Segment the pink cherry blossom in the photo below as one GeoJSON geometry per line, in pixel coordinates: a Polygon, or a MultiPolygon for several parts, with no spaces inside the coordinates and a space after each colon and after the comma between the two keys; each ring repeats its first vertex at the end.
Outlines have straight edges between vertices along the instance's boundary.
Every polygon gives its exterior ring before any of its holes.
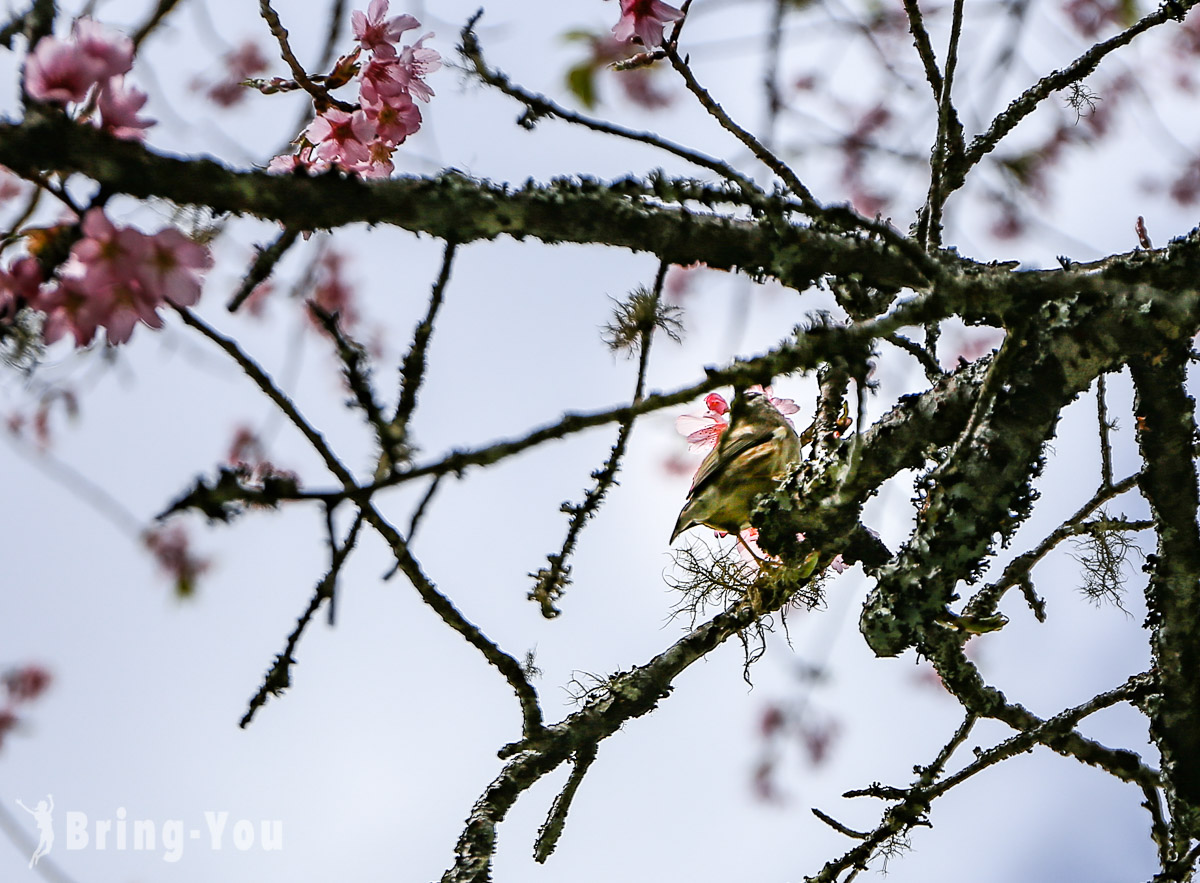
{"type": "Polygon", "coordinates": [[[33,257],[22,257],[13,262],[7,270],[0,269],[0,323],[8,323],[14,318],[19,308],[24,305],[36,304],[43,279],[42,269],[33,257]]]}
{"type": "Polygon", "coordinates": [[[329,162],[313,159],[313,148],[309,146],[304,146],[295,154],[277,156],[272,159],[267,168],[268,172],[274,174],[298,174],[302,173],[310,175],[319,174],[329,169],[329,162]]]}
{"type": "Polygon", "coordinates": [[[107,342],[112,345],[128,342],[138,322],[157,329],[164,325],[158,310],[166,300],[181,306],[195,304],[200,292],[199,273],[212,265],[208,251],[171,227],[150,236],[132,228],[115,226],[99,207],[88,210],[81,225],[83,236],[72,248],[70,256],[58,272],[57,279],[39,290],[29,304],[47,314],[42,336],[49,345],[70,332],[80,347],[90,344],[99,328],[104,328],[107,342]]]}
{"type": "MultiPolygon", "coordinates": [[[[755,385],[748,388],[751,390],[762,392],[767,398],[770,403],[782,414],[786,417],[799,411],[799,407],[793,399],[787,399],[774,397],[770,387],[764,387],[760,385],[755,385]]],[[[789,418],[789,423],[793,422],[789,418]]]]}
{"type": "Polygon", "coordinates": [[[147,530],[142,537],[144,544],[162,570],[174,580],[176,594],[180,597],[187,597],[195,592],[197,579],[211,567],[211,562],[193,552],[190,537],[180,524],[170,524],[147,530]]]}
{"type": "Polygon", "coordinates": [[[701,415],[681,415],[676,421],[676,430],[687,438],[690,451],[705,450],[715,447],[720,436],[729,426],[729,407],[725,399],[717,393],[710,393],[705,400],[707,411],[701,415]]]}
{"type": "Polygon", "coordinates": [[[22,195],[25,191],[25,182],[3,166],[0,166],[0,206],[22,195]]]}
{"type": "Polygon", "coordinates": [[[5,292],[28,303],[33,303],[37,298],[39,288],[44,280],[40,265],[35,258],[27,256],[19,258],[13,262],[7,270],[0,270],[0,292],[5,292]]]}
{"type": "Polygon", "coordinates": [[[368,160],[355,166],[352,170],[363,178],[372,179],[381,179],[390,177],[394,170],[394,166],[391,157],[394,152],[394,146],[380,139],[376,139],[368,145],[369,156],[368,160]]]}
{"type": "Polygon", "coordinates": [[[343,253],[331,249],[324,254],[320,260],[318,280],[312,298],[313,302],[325,312],[339,315],[341,324],[344,328],[351,329],[358,321],[354,289],[345,277],[344,272],[346,257],[343,253]]]}
{"type": "Polygon", "coordinates": [[[155,124],[155,120],[137,117],[138,113],[147,101],[147,94],[131,87],[125,87],[123,75],[109,79],[101,88],[98,99],[98,107],[100,114],[100,127],[118,138],[129,140],[144,140],[145,130],[155,124]]]}
{"type": "Polygon", "coordinates": [[[423,77],[439,69],[442,65],[440,53],[435,50],[424,48],[423,44],[425,40],[434,36],[432,32],[422,36],[413,44],[402,49],[397,59],[398,79],[413,96],[427,103],[435,93],[424,81],[423,77]]]}
{"type": "Polygon", "coordinates": [[[376,104],[391,98],[403,95],[411,98],[409,87],[411,79],[406,69],[402,68],[397,58],[374,58],[363,69],[360,90],[360,98],[364,104],[376,104]]]}
{"type": "Polygon", "coordinates": [[[84,237],[72,247],[72,253],[84,266],[96,286],[127,279],[132,268],[144,261],[147,251],[145,236],[132,228],[116,228],[100,208],[93,208],[86,213],[81,226],[84,237]]]}
{"type": "Polygon", "coordinates": [[[162,301],[158,293],[147,289],[137,277],[128,277],[117,281],[93,293],[89,305],[89,312],[94,311],[97,324],[105,328],[106,340],[111,346],[128,342],[139,320],[153,329],[161,328],[164,322],[156,310],[162,301]]]}
{"type": "Polygon", "coordinates": [[[64,105],[71,102],[82,102],[90,89],[104,76],[105,66],[103,62],[84,52],[79,47],[64,42],[52,36],[41,38],[27,62],[25,87],[30,97],[36,100],[64,105]]]}
{"type": "Polygon", "coordinates": [[[421,124],[421,113],[409,96],[404,93],[385,99],[381,98],[375,103],[366,103],[367,90],[364,83],[363,93],[365,114],[375,127],[377,137],[393,147],[403,142],[408,136],[417,132],[421,124]]]}
{"type": "Polygon", "coordinates": [[[208,250],[190,239],[173,227],[168,227],[148,238],[147,260],[138,268],[138,277],[146,289],[179,306],[191,306],[200,298],[201,284],[194,271],[209,269],[212,264],[212,257],[208,250]]]}
{"type": "Polygon", "coordinates": [[[385,21],[389,5],[388,0],[371,0],[366,14],[360,11],[353,11],[351,19],[353,33],[363,50],[373,52],[378,56],[385,57],[395,56],[396,52],[394,45],[405,31],[418,27],[419,23],[413,16],[404,14],[385,21]]]}
{"type": "Polygon", "coordinates": [[[227,108],[238,104],[249,94],[249,90],[243,85],[243,81],[262,73],[268,69],[268,63],[257,43],[251,40],[247,40],[223,55],[220,62],[221,76],[214,81],[212,76],[198,77],[192,82],[191,88],[203,91],[208,99],[219,106],[227,108]]]}
{"type": "MultiPolygon", "coordinates": [[[[705,413],[700,415],[684,414],[676,419],[676,431],[686,437],[689,443],[689,451],[706,450],[715,446],[722,433],[728,428],[730,418],[729,414],[730,406],[721,394],[711,393],[704,399],[707,409],[705,413]]],[[[799,412],[799,406],[791,399],[777,398],[772,395],[770,387],[755,385],[748,389],[763,393],[772,405],[791,422],[789,415],[799,412]]]]}
{"type": "Polygon", "coordinates": [[[375,137],[375,128],[361,109],[348,113],[337,108],[331,108],[316,117],[305,131],[304,136],[314,144],[313,156],[317,159],[338,162],[347,167],[369,160],[369,152],[366,145],[375,137]]]}
{"type": "Polygon", "coordinates": [[[134,48],[132,40],[126,35],[108,28],[89,18],[83,17],[75,22],[72,32],[73,40],[83,54],[96,62],[101,72],[99,78],[104,79],[121,75],[130,71],[133,63],[134,48]]]}
{"type": "Polygon", "coordinates": [[[615,38],[621,41],[627,41],[636,38],[649,49],[657,48],[663,43],[663,24],[681,19],[683,15],[682,11],[659,0],[620,0],[622,16],[612,30],[615,38]]]}
{"type": "Polygon", "coordinates": [[[41,293],[36,308],[46,313],[46,319],[42,331],[43,340],[48,344],[52,344],[70,332],[79,348],[91,343],[98,328],[96,310],[91,307],[91,293],[82,283],[82,277],[62,276],[55,285],[47,286],[41,293]]]}

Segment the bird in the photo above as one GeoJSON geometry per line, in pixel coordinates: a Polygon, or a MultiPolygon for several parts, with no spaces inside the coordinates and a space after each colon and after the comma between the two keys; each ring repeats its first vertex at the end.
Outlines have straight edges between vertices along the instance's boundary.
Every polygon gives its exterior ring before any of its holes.
{"type": "Polygon", "coordinates": [[[738,390],[735,395],[730,410],[730,423],[698,469],[671,536],[671,543],[686,530],[701,525],[736,535],[749,525],[750,515],[758,496],[773,489],[778,478],[801,459],[800,439],[789,421],[770,401],[764,393],[756,390],[738,390]]]}

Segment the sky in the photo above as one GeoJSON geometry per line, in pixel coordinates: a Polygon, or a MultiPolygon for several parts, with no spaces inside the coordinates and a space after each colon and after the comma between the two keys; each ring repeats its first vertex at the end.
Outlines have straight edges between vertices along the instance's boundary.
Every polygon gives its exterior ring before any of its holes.
{"type": "MultiPolygon", "coordinates": [[[[9,372],[0,380],[0,412],[20,413],[41,390],[66,385],[80,392],[79,416],[52,411],[50,455],[8,438],[0,462],[6,492],[0,525],[7,580],[0,598],[0,667],[39,662],[55,677],[0,753],[0,879],[115,881],[435,879],[448,867],[468,809],[501,767],[495,751],[519,735],[519,710],[503,679],[426,608],[401,578],[384,580],[390,561],[380,542],[365,538],[341,578],[335,627],[318,617],[300,642],[291,690],[267,703],[246,730],[236,724],[328,565],[320,511],[298,508],[247,515],[230,527],[187,521],[198,550],[213,561],[194,598],[180,601],[124,524],[144,524],[223,459],[238,426],[262,432],[274,461],[323,488],[320,462],[246,378],[209,343],[173,321],[111,353],[53,347],[32,379],[9,372]],[[33,820],[21,809],[53,795],[55,841],[48,858],[29,871],[33,820]],[[134,847],[134,822],[155,830],[155,846],[134,847]],[[81,491],[94,486],[125,515],[81,491]]],[[[912,656],[876,660],[856,632],[857,615],[869,584],[855,568],[829,582],[823,606],[791,616],[745,683],[740,646],[731,641],[685,672],[662,707],[607,739],[578,794],[558,850],[544,867],[532,862],[532,841],[567,773],[559,769],[524,795],[500,829],[495,880],[730,879],[796,882],[853,844],[811,815],[816,806],[853,828],[872,829],[882,807],[841,794],[877,782],[904,786],[959,725],[959,709],[912,656]],[[771,705],[797,710],[836,733],[824,762],[813,765],[796,739],[765,744],[759,722],[771,705]],[[774,751],[776,799],[755,794],[754,769],[774,751]]],[[[561,618],[547,622],[524,595],[567,528],[559,503],[579,499],[613,441],[613,427],[576,435],[441,487],[413,548],[425,569],[473,622],[516,657],[535,650],[545,711],[554,720],[571,712],[570,685],[642,663],[682,635],[667,538],[688,486],[664,464],[689,455],[668,413],[638,423],[617,489],[582,537],[561,618]]],[[[501,240],[462,247],[437,327],[413,431],[423,457],[520,434],[571,409],[596,410],[629,400],[637,368],[600,342],[615,299],[654,279],[655,258],[617,250],[501,240]]],[[[1139,792],[1040,748],[947,795],[886,869],[892,881],[996,880],[1149,878],[1155,863],[1139,792]]],[[[1077,565],[1066,549],[1035,572],[1051,617],[1040,625],[1015,594],[1002,605],[1010,624],[972,649],[990,681],[1037,714],[1048,715],[1113,687],[1149,664],[1136,558],[1124,611],[1081,598],[1077,565]]],[[[229,114],[203,104],[188,84],[219,69],[219,53],[264,30],[251,5],[222,0],[180,9],[139,58],[131,78],[150,93],[151,146],[164,152],[214,155],[235,166],[263,165],[296,134],[301,98],[257,95],[229,114]]],[[[658,168],[695,174],[668,155],[545,120],[531,133],[514,124],[521,108],[446,68],[434,75],[424,130],[403,146],[402,173],[429,174],[444,167],[511,184],[572,173],[611,177],[658,168]]],[[[368,429],[346,406],[333,355],[280,287],[262,319],[229,315],[222,306],[270,224],[239,220],[218,245],[199,314],[251,352],[350,464],[368,470],[374,454],[368,429]]],[[[986,213],[966,208],[951,217],[951,240],[971,255],[1048,266],[1060,252],[1081,259],[1132,248],[1132,217],[1144,212],[1159,241],[1191,227],[1182,214],[1137,207],[1136,174],[1111,176],[1141,158],[1146,129],[1133,123],[1107,151],[1075,154],[1040,228],[1016,243],[988,243],[986,213]]],[[[795,293],[710,271],[685,299],[685,343],[655,342],[648,386],[672,391],[736,354],[761,352],[832,301],[825,292],[795,293]]],[[[387,392],[440,264],[441,244],[384,226],[337,232],[375,349],[377,384],[387,392]]],[[[489,6],[480,33],[490,61],[527,86],[570,104],[561,79],[583,50],[561,34],[615,23],[616,4],[527,2],[489,6]]],[[[713,4],[689,26],[698,69],[729,110],[753,126],[763,121],[757,61],[766,4],[713,4]]],[[[1098,472],[1094,392],[1069,407],[1054,442],[1038,509],[997,563],[1035,543],[1090,496],[1098,472]]],[[[670,109],[645,113],[622,102],[609,73],[599,113],[747,165],[740,147],[680,94],[670,109]]],[[[839,48],[833,13],[809,31],[789,31],[788,75],[824,64],[842,94],[866,98],[879,82],[854,49],[839,48]]],[[[864,518],[895,549],[911,522],[912,475],[900,475],[869,506],[864,518]]],[[[1154,756],[1137,714],[1119,707],[1087,719],[1083,733],[1154,756]]],[[[925,383],[910,361],[881,355],[869,418],[925,383]]],[[[1118,478],[1135,469],[1128,378],[1109,379],[1118,478]]],[[[437,34],[428,43],[451,59],[458,29],[475,4],[406,7],[437,34]]],[[[1003,84],[1015,89],[1073,52],[1048,29],[1003,84]]],[[[832,154],[812,151],[798,165],[821,200],[843,199],[832,154]]],[[[171,222],[171,206],[116,199],[111,210],[148,231],[171,222]]],[[[302,59],[314,56],[320,37],[313,18],[279,7],[302,59]]],[[[96,3],[95,16],[127,31],[146,14],[143,3],[96,3]]],[[[980,724],[951,768],[1009,735],[999,724],[980,724]]],[[[17,53],[2,53],[0,114],[14,116],[17,53]]],[[[424,488],[400,488],[384,502],[391,518],[404,525],[424,488]]],[[[774,386],[811,416],[814,381],[796,376],[774,386]]],[[[279,267],[293,278],[320,245],[320,236],[279,267]]],[[[1144,505],[1125,497],[1109,510],[1143,518],[1144,505]]],[[[908,150],[928,152],[927,132],[914,122],[908,150]]],[[[781,135],[799,139],[810,123],[801,114],[781,135]]],[[[893,181],[915,206],[920,180],[893,181]]],[[[972,340],[972,330],[948,330],[948,343],[972,340]]]]}

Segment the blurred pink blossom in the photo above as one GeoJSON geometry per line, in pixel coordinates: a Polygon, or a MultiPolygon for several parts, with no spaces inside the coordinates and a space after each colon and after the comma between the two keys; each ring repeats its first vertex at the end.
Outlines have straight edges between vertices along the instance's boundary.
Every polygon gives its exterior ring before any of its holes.
{"type": "Polygon", "coordinates": [[[126,227],[116,228],[99,207],[87,211],[81,226],[83,236],[72,248],[55,281],[40,288],[29,304],[47,314],[42,337],[51,344],[70,331],[79,347],[90,343],[99,327],[105,329],[108,344],[126,343],[138,321],[156,329],[163,325],[157,310],[166,301],[182,306],[195,303],[200,293],[199,273],[211,266],[209,251],[170,227],[151,235],[126,227]]]}
{"type": "Polygon", "coordinates": [[[147,101],[147,94],[137,89],[125,86],[123,75],[111,79],[99,90],[98,107],[100,114],[100,127],[118,138],[129,140],[144,140],[145,130],[155,124],[156,120],[139,117],[138,113],[147,101]]]}
{"type": "Polygon", "coordinates": [[[3,674],[3,682],[8,692],[11,701],[15,703],[31,701],[39,697],[50,685],[52,678],[51,673],[41,666],[32,663],[9,670],[3,674]]]}
{"type": "Polygon", "coordinates": [[[682,11],[658,0],[620,0],[621,17],[612,30],[616,40],[625,41],[635,38],[649,49],[660,47],[663,41],[663,27],[666,23],[684,18],[682,11]]]}
{"type": "Polygon", "coordinates": [[[99,79],[106,79],[124,74],[130,71],[133,65],[134,47],[132,40],[126,35],[111,29],[87,17],[83,17],[75,21],[72,31],[73,40],[79,51],[96,63],[100,71],[99,79]]]}
{"type": "Polygon", "coordinates": [[[82,102],[89,91],[103,76],[104,66],[101,61],[80,51],[77,46],[64,42],[52,36],[41,38],[27,62],[25,89],[34,100],[64,105],[82,102]]]}
{"type": "Polygon", "coordinates": [[[147,239],[148,250],[145,261],[137,269],[138,278],[148,290],[155,292],[164,299],[179,306],[191,306],[200,298],[201,284],[196,272],[209,269],[212,265],[212,258],[208,249],[191,240],[174,227],[167,227],[147,239]]]}

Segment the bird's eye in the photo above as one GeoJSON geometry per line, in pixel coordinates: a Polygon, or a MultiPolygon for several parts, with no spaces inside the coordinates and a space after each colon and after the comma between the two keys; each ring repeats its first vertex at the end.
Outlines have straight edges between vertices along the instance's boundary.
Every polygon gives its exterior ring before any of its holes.
{"type": "Polygon", "coordinates": [[[750,400],[758,399],[763,397],[763,393],[759,391],[755,391],[747,391],[743,394],[745,399],[750,400]]]}

